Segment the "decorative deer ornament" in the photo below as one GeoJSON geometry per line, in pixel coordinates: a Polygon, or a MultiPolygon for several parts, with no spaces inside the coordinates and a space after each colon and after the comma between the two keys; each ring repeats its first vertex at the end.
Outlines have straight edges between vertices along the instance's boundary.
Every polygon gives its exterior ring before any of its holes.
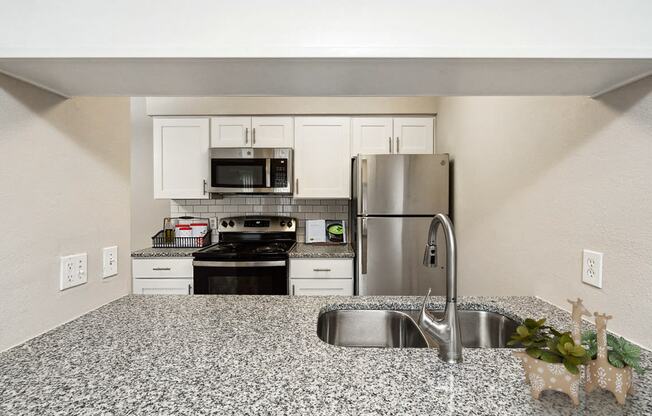
{"type": "Polygon", "coordinates": [[[578,298],[575,302],[569,299],[566,300],[572,305],[572,332],[571,330],[573,340],[576,345],[580,345],[581,341],[581,326],[582,316],[591,316],[590,312],[585,308],[582,302],[582,299],[578,298]]]}
{"type": "Polygon", "coordinates": [[[624,405],[627,394],[632,390],[632,367],[617,368],[611,365],[608,361],[607,336],[607,320],[612,319],[610,315],[594,313],[597,330],[597,358],[588,363],[586,373],[586,382],[585,389],[588,394],[599,387],[611,391],[619,404],[624,405]]]}

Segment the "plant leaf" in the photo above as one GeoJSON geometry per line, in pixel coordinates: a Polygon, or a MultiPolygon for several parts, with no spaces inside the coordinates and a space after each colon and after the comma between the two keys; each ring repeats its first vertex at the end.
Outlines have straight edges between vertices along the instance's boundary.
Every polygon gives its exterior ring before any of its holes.
{"type": "Polygon", "coordinates": [[[564,360],[563,363],[565,368],[571,373],[576,375],[579,374],[579,370],[577,366],[577,365],[571,363],[566,360],[564,360]]]}
{"type": "Polygon", "coordinates": [[[622,356],[618,353],[614,351],[613,351],[608,354],[608,360],[612,366],[619,368],[623,368],[625,365],[622,356]]]}
{"type": "Polygon", "coordinates": [[[541,354],[540,359],[545,362],[550,363],[558,363],[562,361],[561,357],[560,356],[549,351],[548,351],[543,350],[541,354]]]}
{"type": "Polygon", "coordinates": [[[526,351],[527,354],[534,358],[538,359],[541,357],[542,351],[541,349],[537,348],[527,348],[526,351]]]}
{"type": "Polygon", "coordinates": [[[522,325],[517,327],[516,331],[521,337],[525,337],[529,335],[529,332],[527,327],[522,325]]]}

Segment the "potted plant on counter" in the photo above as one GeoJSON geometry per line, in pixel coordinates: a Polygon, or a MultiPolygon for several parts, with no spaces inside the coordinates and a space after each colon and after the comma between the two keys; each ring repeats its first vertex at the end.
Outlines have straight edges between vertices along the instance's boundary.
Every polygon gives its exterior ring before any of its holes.
{"type": "Polygon", "coordinates": [[[545,319],[536,320],[527,318],[516,330],[508,344],[510,346],[523,346],[526,350],[513,353],[521,360],[526,376],[526,381],[530,384],[532,397],[538,400],[543,390],[552,390],[566,393],[575,405],[579,404],[579,392],[580,374],[579,367],[590,360],[586,350],[580,343],[575,343],[570,332],[561,332],[550,326],[545,325],[545,319]]]}
{"type": "Polygon", "coordinates": [[[591,360],[587,368],[586,392],[588,393],[599,387],[611,391],[619,404],[624,404],[627,394],[632,391],[633,368],[638,374],[643,374],[644,370],[640,362],[640,348],[621,337],[617,337],[606,332],[606,322],[612,317],[605,314],[595,313],[597,331],[587,331],[582,336],[582,341],[591,360]]]}

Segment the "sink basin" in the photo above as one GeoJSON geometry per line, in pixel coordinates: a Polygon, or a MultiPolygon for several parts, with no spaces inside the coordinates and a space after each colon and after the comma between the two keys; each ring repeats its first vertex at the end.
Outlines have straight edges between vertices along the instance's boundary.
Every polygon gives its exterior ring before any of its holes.
{"type": "Polygon", "coordinates": [[[427,348],[428,344],[425,337],[414,320],[407,314],[401,311],[385,310],[333,310],[320,315],[318,319],[318,335],[323,341],[333,345],[352,347],[417,348],[427,348]]]}
{"type": "MultiPolygon", "coordinates": [[[[419,310],[333,310],[320,315],[318,320],[317,333],[321,340],[330,344],[349,347],[376,347],[425,348],[429,346],[437,347],[437,343],[421,331],[416,323],[419,314],[419,310]]],[[[459,310],[462,344],[466,348],[505,348],[511,335],[520,323],[496,312],[468,310],[459,310]]],[[[431,311],[437,318],[441,318],[443,311],[431,311]]]]}

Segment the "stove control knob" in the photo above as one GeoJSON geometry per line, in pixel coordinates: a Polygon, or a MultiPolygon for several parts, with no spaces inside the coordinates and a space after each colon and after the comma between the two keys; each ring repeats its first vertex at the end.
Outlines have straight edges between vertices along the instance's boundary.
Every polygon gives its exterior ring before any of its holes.
{"type": "Polygon", "coordinates": [[[288,221],[287,223],[287,227],[292,227],[292,221],[288,221]]]}
{"type": "Polygon", "coordinates": [[[230,220],[228,225],[232,227],[235,225],[234,221],[230,220]]]}
{"type": "Polygon", "coordinates": [[[222,221],[221,223],[222,227],[227,227],[228,225],[229,224],[225,221],[222,221]]]}
{"type": "Polygon", "coordinates": [[[285,221],[280,221],[280,225],[281,227],[285,226],[285,221]]]}

